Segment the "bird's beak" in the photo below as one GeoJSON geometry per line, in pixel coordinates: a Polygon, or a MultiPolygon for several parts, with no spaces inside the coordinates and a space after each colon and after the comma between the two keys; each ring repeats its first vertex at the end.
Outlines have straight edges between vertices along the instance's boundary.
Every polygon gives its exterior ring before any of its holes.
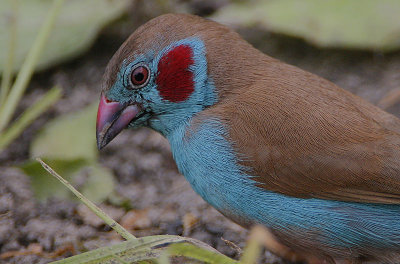
{"type": "Polygon", "coordinates": [[[97,142],[98,149],[102,149],[104,147],[124,129],[128,126],[131,121],[136,117],[141,110],[140,106],[136,104],[122,104],[118,102],[108,101],[102,93],[98,109],[97,118],[96,130],[97,142]]]}

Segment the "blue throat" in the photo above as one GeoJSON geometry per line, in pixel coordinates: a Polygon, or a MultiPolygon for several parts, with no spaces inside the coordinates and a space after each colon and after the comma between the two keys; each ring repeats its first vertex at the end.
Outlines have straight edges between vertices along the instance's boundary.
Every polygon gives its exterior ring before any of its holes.
{"type": "Polygon", "coordinates": [[[345,202],[317,199],[303,199],[291,197],[265,190],[256,186],[251,175],[245,174],[246,169],[237,164],[237,157],[230,143],[226,140],[227,134],[223,125],[218,119],[210,119],[205,121],[192,133],[189,123],[183,124],[168,135],[174,158],[180,171],[190,183],[196,192],[205,200],[218,210],[230,217],[243,223],[259,223],[278,231],[296,230],[299,235],[315,232],[319,243],[333,247],[355,248],[359,246],[377,248],[400,248],[400,206],[345,202]],[[187,129],[191,133],[186,133],[187,129]]]}

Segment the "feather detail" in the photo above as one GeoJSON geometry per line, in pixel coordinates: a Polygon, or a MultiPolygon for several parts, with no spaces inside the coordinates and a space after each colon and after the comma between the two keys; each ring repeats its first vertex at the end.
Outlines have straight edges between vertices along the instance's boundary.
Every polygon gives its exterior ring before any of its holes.
{"type": "Polygon", "coordinates": [[[190,46],[186,45],[180,45],[167,52],[160,60],[158,64],[158,69],[156,81],[158,91],[163,99],[173,102],[181,102],[187,99],[191,95],[194,90],[193,72],[188,68],[194,63],[192,50],[190,46]]]}
{"type": "Polygon", "coordinates": [[[345,91],[331,83],[316,76],[285,64],[285,71],[277,73],[269,71],[265,76],[277,75],[272,79],[260,77],[256,84],[246,88],[240,95],[232,96],[214,108],[214,114],[222,118],[229,128],[229,134],[238,154],[246,158],[240,160],[241,164],[249,169],[258,187],[295,197],[308,198],[319,198],[346,201],[391,204],[400,204],[400,136],[399,132],[400,123],[398,119],[356,96],[345,91]]]}

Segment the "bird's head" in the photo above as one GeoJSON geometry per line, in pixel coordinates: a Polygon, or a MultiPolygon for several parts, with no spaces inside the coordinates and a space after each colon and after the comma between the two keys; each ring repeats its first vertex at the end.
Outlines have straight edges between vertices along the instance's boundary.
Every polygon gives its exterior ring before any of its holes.
{"type": "MultiPolygon", "coordinates": [[[[152,128],[166,136],[178,126],[197,113],[214,104],[223,96],[223,87],[229,85],[229,81],[233,79],[230,71],[240,70],[240,61],[236,67],[232,65],[226,66],[226,61],[235,62],[231,55],[234,53],[231,42],[235,41],[247,48],[252,48],[235,33],[226,27],[214,22],[190,15],[182,15],[171,14],[161,16],[150,21],[138,28],[124,43],[109,62],[103,79],[101,96],[97,118],[97,144],[100,149],[106,145],[125,128],[129,127],[133,128],[147,126],[152,128]]],[[[234,85],[240,85],[240,78],[234,85]]]]}

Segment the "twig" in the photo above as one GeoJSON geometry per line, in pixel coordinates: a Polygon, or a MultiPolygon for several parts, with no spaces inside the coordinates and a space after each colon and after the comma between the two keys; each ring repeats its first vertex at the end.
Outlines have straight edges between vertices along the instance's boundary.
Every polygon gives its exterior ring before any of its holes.
{"type": "Polygon", "coordinates": [[[125,229],[93,203],[85,197],[77,190],[67,181],[63,178],[48,165],[42,160],[40,158],[36,158],[36,159],[43,167],[43,168],[62,183],[75,194],[82,203],[83,203],[93,212],[125,239],[128,240],[133,240],[137,238],[134,236],[125,229]]]}
{"type": "Polygon", "coordinates": [[[241,256],[243,252],[243,250],[237,245],[231,241],[227,240],[222,237],[221,238],[221,239],[225,244],[238,253],[239,256],[241,256]]]}

